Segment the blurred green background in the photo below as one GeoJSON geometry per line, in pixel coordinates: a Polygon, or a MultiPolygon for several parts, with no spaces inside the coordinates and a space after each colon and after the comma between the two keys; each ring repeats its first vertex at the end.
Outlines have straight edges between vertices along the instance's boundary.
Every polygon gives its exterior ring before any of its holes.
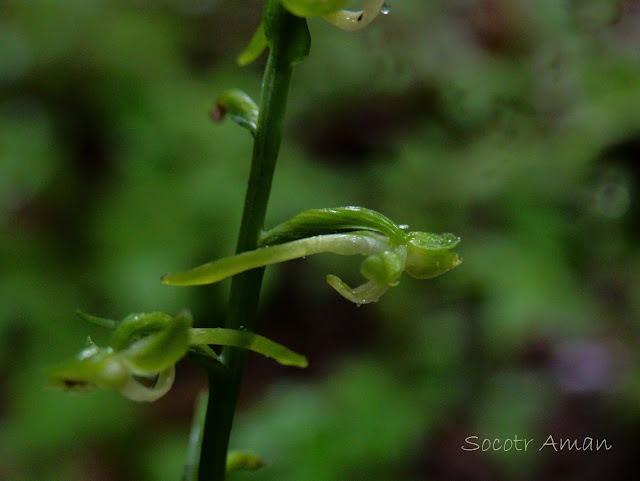
{"type": "MultiPolygon", "coordinates": [[[[358,34],[345,33],[318,19],[311,20],[312,54],[295,70],[285,137],[268,212],[268,227],[312,207],[366,205],[416,229],[459,234],[464,264],[432,282],[405,278],[376,304],[358,308],[338,296],[323,281],[328,272],[356,283],[358,263],[327,254],[267,269],[257,331],[308,355],[312,364],[304,373],[251,356],[231,445],[263,455],[267,466],[257,473],[240,473],[229,479],[320,481],[592,480],[615,479],[636,471],[640,432],[640,202],[640,2],[636,0],[394,0],[389,13],[358,34]],[[536,439],[528,452],[463,451],[465,437],[536,439]],[[612,450],[599,452],[537,451],[547,437],[579,439],[606,439],[612,450]]],[[[228,284],[188,289],[161,285],[159,275],[231,253],[235,245],[251,151],[250,135],[230,122],[214,126],[207,114],[219,92],[238,87],[258,98],[264,58],[243,70],[234,63],[259,21],[262,2],[255,0],[5,0],[0,7],[0,480],[179,480],[194,400],[206,383],[198,367],[180,363],[174,390],[155,404],[134,404],[111,392],[71,395],[45,389],[44,368],[77,353],[89,333],[100,345],[109,335],[73,316],[77,309],[117,319],[131,312],[190,308],[201,323],[223,323],[228,284]]]]}

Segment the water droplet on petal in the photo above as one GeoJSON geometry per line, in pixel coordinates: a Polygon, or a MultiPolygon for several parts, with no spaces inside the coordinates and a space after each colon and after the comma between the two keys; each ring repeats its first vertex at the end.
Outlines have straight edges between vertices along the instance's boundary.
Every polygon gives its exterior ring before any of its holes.
{"type": "Polygon", "coordinates": [[[390,5],[385,2],[382,6],[380,12],[381,14],[386,15],[390,13],[390,5]]]}

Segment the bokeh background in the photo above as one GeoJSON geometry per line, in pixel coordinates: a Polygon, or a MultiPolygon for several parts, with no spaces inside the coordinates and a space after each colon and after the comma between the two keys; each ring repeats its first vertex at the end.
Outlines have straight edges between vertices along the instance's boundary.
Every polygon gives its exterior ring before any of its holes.
{"type": "MultiPolygon", "coordinates": [[[[345,33],[317,19],[311,20],[312,54],[295,71],[285,136],[268,213],[269,227],[309,208],[363,204],[415,229],[458,233],[464,264],[432,282],[405,278],[376,304],[358,308],[336,295],[323,280],[331,272],[357,283],[357,261],[326,254],[267,269],[257,331],[308,355],[312,364],[304,373],[251,356],[231,445],[263,455],[267,466],[257,473],[239,473],[229,479],[318,481],[595,480],[626,478],[636,470],[640,442],[640,202],[640,2],[636,0],[394,0],[390,12],[359,33],[345,33]],[[529,452],[462,451],[465,437],[534,439],[529,452]],[[612,450],[596,452],[536,451],[547,437],[606,439],[612,450]]],[[[214,126],[207,114],[219,92],[238,87],[258,98],[264,58],[242,70],[234,62],[260,20],[260,0],[5,0],[0,11],[0,480],[179,480],[195,397],[207,383],[197,367],[181,362],[174,390],[155,404],[135,404],[106,391],[73,396],[45,389],[45,368],[78,352],[87,335],[104,344],[109,334],[74,317],[76,308],[114,319],[139,311],[177,312],[188,306],[199,323],[223,323],[228,283],[200,288],[175,288],[161,285],[158,276],[233,252],[251,154],[250,135],[230,122],[214,126]]]]}

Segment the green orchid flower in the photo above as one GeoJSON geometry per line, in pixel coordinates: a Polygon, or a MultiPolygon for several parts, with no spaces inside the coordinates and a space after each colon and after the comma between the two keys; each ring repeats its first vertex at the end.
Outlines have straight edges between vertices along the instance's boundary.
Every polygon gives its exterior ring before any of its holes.
{"type": "Polygon", "coordinates": [[[364,0],[364,9],[356,11],[347,10],[343,8],[351,2],[348,0],[281,0],[282,5],[293,14],[302,17],[321,17],[340,28],[351,31],[360,29],[366,27],[378,14],[387,12],[384,0],[364,0]]]}
{"type": "Polygon", "coordinates": [[[273,341],[251,332],[220,328],[192,328],[192,316],[186,312],[173,316],[158,312],[129,315],[120,322],[79,313],[80,317],[95,324],[115,329],[107,347],[99,347],[89,338],[85,348],[73,359],[50,369],[48,373],[48,386],[69,391],[86,391],[97,387],[117,391],[128,398],[137,401],[155,401],[169,391],[175,378],[175,364],[189,354],[207,358],[209,363],[216,363],[221,373],[226,369],[214,351],[207,346],[211,344],[247,349],[272,358],[283,365],[304,367],[308,364],[306,358],[273,341]]]}
{"type": "MultiPolygon", "coordinates": [[[[354,11],[343,8],[349,4],[350,0],[280,0],[281,5],[294,15],[304,18],[320,17],[332,24],[344,30],[353,31],[361,29],[367,26],[380,14],[385,14],[390,12],[385,0],[365,0],[363,9],[354,11]]],[[[265,17],[258,27],[246,49],[240,55],[237,60],[239,65],[244,66],[257,59],[269,44],[269,33],[265,27],[265,21],[269,23],[268,9],[265,9],[265,17]]]]}
{"type": "Polygon", "coordinates": [[[328,283],[345,298],[359,305],[375,302],[392,286],[396,286],[403,271],[418,279],[432,278],[447,272],[461,263],[460,257],[451,251],[460,241],[459,237],[449,234],[434,234],[423,232],[406,232],[407,226],[399,226],[381,214],[361,207],[344,207],[340,208],[309,210],[262,234],[258,249],[219,259],[187,271],[165,275],[161,280],[166,284],[184,286],[211,284],[248,270],[320,253],[332,253],[342,255],[365,255],[360,270],[367,282],[353,289],[338,277],[331,275],[327,276],[328,283]]]}

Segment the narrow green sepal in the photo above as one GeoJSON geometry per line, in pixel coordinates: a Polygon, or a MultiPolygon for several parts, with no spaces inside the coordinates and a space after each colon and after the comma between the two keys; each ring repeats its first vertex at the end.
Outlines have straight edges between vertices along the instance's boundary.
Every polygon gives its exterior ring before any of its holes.
{"type": "Polygon", "coordinates": [[[228,473],[239,470],[255,470],[261,468],[264,464],[261,458],[251,453],[238,451],[231,451],[227,453],[226,472],[228,473]]]}
{"type": "Polygon", "coordinates": [[[291,219],[263,233],[260,237],[259,244],[263,246],[277,244],[307,237],[318,235],[329,234],[359,230],[366,230],[380,233],[386,236],[395,244],[406,243],[406,234],[403,229],[388,218],[373,210],[355,206],[333,208],[313,209],[302,212],[291,219]]]}
{"type": "Polygon", "coordinates": [[[267,40],[265,35],[263,22],[261,22],[245,50],[237,57],[237,62],[239,66],[243,67],[251,63],[257,59],[267,47],[267,40]]]}
{"type": "Polygon", "coordinates": [[[222,328],[195,328],[190,330],[190,344],[210,344],[242,348],[256,352],[270,358],[283,365],[304,368],[308,366],[308,361],[306,357],[293,351],[288,348],[265,337],[254,333],[250,331],[245,331],[222,328]]]}
{"type": "Polygon", "coordinates": [[[219,123],[228,114],[235,123],[247,129],[254,137],[256,133],[259,109],[258,105],[243,91],[237,89],[233,89],[224,92],[217,98],[216,106],[211,114],[212,119],[219,123]]]}
{"type": "Polygon", "coordinates": [[[119,322],[111,319],[94,316],[79,310],[76,310],[76,315],[85,321],[90,323],[101,327],[105,327],[110,329],[114,329],[118,326],[119,322]]]}

